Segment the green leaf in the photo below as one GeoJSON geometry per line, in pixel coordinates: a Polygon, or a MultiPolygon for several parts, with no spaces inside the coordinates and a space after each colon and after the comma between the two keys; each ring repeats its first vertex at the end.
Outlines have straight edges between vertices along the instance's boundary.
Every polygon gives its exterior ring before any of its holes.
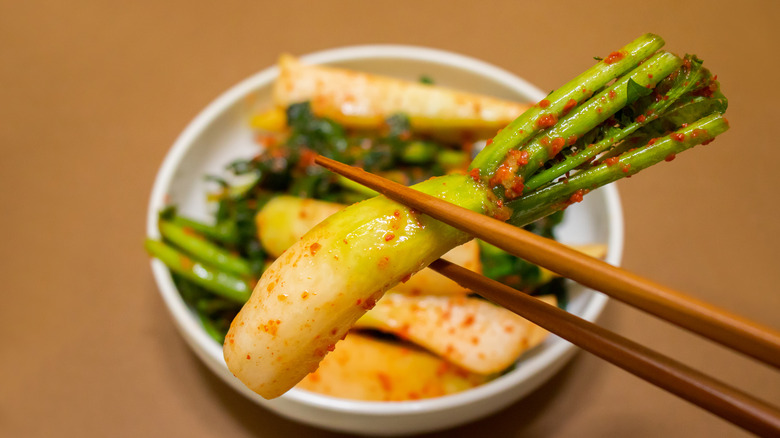
{"type": "Polygon", "coordinates": [[[633,80],[634,79],[629,79],[627,85],[627,98],[626,105],[630,105],[642,97],[646,96],[652,93],[652,89],[644,87],[633,80]]]}
{"type": "Polygon", "coordinates": [[[170,220],[176,216],[177,214],[177,207],[173,205],[171,205],[163,208],[158,214],[160,220],[170,220]]]}
{"type": "Polygon", "coordinates": [[[398,137],[409,133],[411,126],[408,117],[404,114],[397,113],[390,116],[386,119],[386,123],[388,128],[388,137],[398,137]]]}
{"type": "Polygon", "coordinates": [[[662,122],[666,124],[668,130],[675,130],[683,124],[689,124],[717,112],[723,114],[728,106],[728,101],[722,94],[718,92],[712,98],[698,96],[690,98],[689,95],[683,96],[678,103],[662,116],[662,122]]]}
{"type": "Polygon", "coordinates": [[[432,77],[431,77],[427,75],[421,75],[419,79],[419,82],[426,85],[432,85],[435,83],[432,77]]]}
{"type": "Polygon", "coordinates": [[[204,178],[205,181],[211,181],[217,183],[219,186],[223,188],[227,188],[229,185],[225,179],[216,175],[206,175],[204,178]]]}

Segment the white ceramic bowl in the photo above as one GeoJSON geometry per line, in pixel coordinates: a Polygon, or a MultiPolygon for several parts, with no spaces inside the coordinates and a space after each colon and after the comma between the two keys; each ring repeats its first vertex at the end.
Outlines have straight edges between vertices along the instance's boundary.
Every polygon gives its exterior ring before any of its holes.
{"type": "MultiPolygon", "coordinates": [[[[552,335],[539,347],[524,355],[514,370],[482,386],[456,394],[438,398],[404,402],[365,402],[334,398],[296,389],[274,400],[266,400],[249,390],[228,371],[223,359],[221,347],[206,334],[193,311],[187,306],[176,289],[168,271],[160,261],[152,260],[152,270],[162,296],[183,337],[208,367],[230,385],[257,403],[286,417],[323,428],[363,434],[401,434],[418,433],[456,426],[487,415],[507,406],[533,390],[557,372],[576,351],[572,345],[552,335]]],[[[267,107],[270,103],[272,84],[279,71],[271,67],[247,79],[226,92],[202,111],[181,134],[166,157],[157,176],[149,205],[147,229],[149,237],[158,238],[157,214],[165,205],[175,204],[183,214],[208,221],[211,206],[206,203],[204,174],[222,174],[230,161],[257,153],[257,146],[248,125],[248,116],[253,108],[267,107]]],[[[424,75],[434,78],[437,84],[521,101],[537,102],[545,93],[520,78],[499,68],[471,58],[438,50],[408,46],[372,45],[328,50],[301,57],[304,62],[326,64],[415,80],[424,75]]],[[[623,239],[622,215],[618,195],[613,185],[588,194],[583,202],[570,207],[558,232],[559,240],[569,243],[607,242],[608,247],[607,261],[616,265],[620,262],[623,239]]],[[[569,311],[591,321],[598,317],[606,302],[605,295],[571,284],[569,311]]]]}

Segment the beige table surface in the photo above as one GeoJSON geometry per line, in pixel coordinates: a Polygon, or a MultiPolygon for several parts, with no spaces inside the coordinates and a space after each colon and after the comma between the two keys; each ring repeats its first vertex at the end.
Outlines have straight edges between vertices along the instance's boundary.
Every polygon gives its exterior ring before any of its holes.
{"type": "MultiPolygon", "coordinates": [[[[780,329],[780,233],[778,185],[780,93],[778,56],[780,3],[772,1],[653,1],[503,2],[417,1],[369,2],[41,1],[0,1],[0,231],[0,274],[4,281],[0,311],[0,437],[185,436],[331,436],[335,434],[287,421],[249,402],[212,375],[187,348],[171,322],[156,289],[142,245],[147,201],[155,173],[178,132],[210,101],[233,84],[273,63],[281,51],[301,54],[337,46],[372,43],[412,44],[450,50],[486,60],[516,73],[544,89],[553,89],[591,64],[593,56],[605,54],[649,30],[664,36],[671,51],[698,53],[719,77],[730,100],[731,131],[713,143],[619,184],[627,224],[624,267],[780,329]]],[[[597,436],[666,437],[745,436],[741,430],[583,352],[558,375],[527,398],[484,420],[432,436],[597,436]]],[[[780,374],[616,303],[610,303],[600,323],[771,402],[780,405],[780,374]]]]}

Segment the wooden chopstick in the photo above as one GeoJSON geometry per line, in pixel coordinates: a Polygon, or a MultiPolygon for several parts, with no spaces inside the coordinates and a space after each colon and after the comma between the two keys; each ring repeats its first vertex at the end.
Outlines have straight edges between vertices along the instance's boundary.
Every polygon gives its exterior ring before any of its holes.
{"type": "Polygon", "coordinates": [[[389,198],[464,231],[526,260],[593,289],[598,290],[618,300],[780,369],[780,333],[701,301],[579,252],[557,242],[534,234],[522,229],[455,205],[326,157],[319,156],[314,160],[320,165],[381,193],[389,198]]]}
{"type": "Polygon", "coordinates": [[[440,258],[433,262],[429,267],[472,290],[585,350],[738,426],[762,436],[780,436],[780,410],[683,364],[585,320],[510,287],[440,258]]]}
{"type": "MultiPolygon", "coordinates": [[[[780,435],[780,410],[685,365],[551,305],[547,304],[510,287],[443,260],[439,258],[429,266],[467,288],[473,290],[568,341],[631,373],[753,433],[769,436],[780,435]]],[[[474,213],[482,221],[503,223],[469,211],[355,168],[324,157],[316,157],[315,162],[331,170],[372,188],[399,202],[471,233],[471,228],[462,227],[460,221],[449,222],[438,217],[439,212],[430,213],[430,198],[442,204],[444,208],[458,210],[456,214],[474,213]]],[[[496,245],[495,239],[486,239],[474,233],[473,234],[496,245]]],[[[579,258],[588,256],[572,251],[579,258]]],[[[549,269],[551,265],[538,263],[549,269]]]]}

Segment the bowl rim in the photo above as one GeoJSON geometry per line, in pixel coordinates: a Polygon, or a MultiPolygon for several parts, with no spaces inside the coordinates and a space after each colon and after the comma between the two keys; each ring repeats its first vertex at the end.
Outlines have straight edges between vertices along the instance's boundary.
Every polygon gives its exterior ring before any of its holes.
{"type": "MultiPolygon", "coordinates": [[[[333,412],[387,416],[439,411],[481,401],[509,390],[527,378],[543,372],[545,367],[564,356],[566,361],[575,352],[573,344],[556,337],[551,346],[524,360],[523,365],[496,379],[471,389],[442,397],[400,402],[377,402],[345,399],[319,394],[296,388],[279,397],[333,412]]],[[[541,100],[546,95],[540,89],[506,70],[475,58],[439,49],[408,45],[373,44],[341,47],[319,51],[298,57],[302,62],[312,64],[329,64],[348,61],[382,58],[421,61],[462,70],[492,80],[525,96],[531,102],[541,100]]],[[[271,66],[243,80],[223,93],[205,107],[186,127],[177,138],[163,160],[154,182],[148,205],[147,220],[147,237],[156,239],[161,237],[157,228],[158,212],[167,205],[167,193],[176,173],[176,169],[195,141],[213,121],[226,110],[257,90],[271,84],[279,72],[278,66],[271,66]]],[[[225,365],[221,347],[205,333],[198,319],[189,308],[174,285],[168,270],[159,260],[151,259],[152,271],[163,300],[182,334],[203,360],[210,359],[213,366],[221,366],[226,375],[234,379],[225,365]]],[[[622,258],[624,230],[621,202],[615,184],[600,188],[605,200],[608,229],[606,262],[618,266],[622,258]]],[[[593,322],[600,314],[609,299],[605,294],[595,292],[584,305],[580,317],[593,322]]],[[[255,395],[258,402],[269,402],[258,395],[240,391],[248,396],[255,395]]],[[[237,382],[228,382],[238,389],[237,382]]]]}

